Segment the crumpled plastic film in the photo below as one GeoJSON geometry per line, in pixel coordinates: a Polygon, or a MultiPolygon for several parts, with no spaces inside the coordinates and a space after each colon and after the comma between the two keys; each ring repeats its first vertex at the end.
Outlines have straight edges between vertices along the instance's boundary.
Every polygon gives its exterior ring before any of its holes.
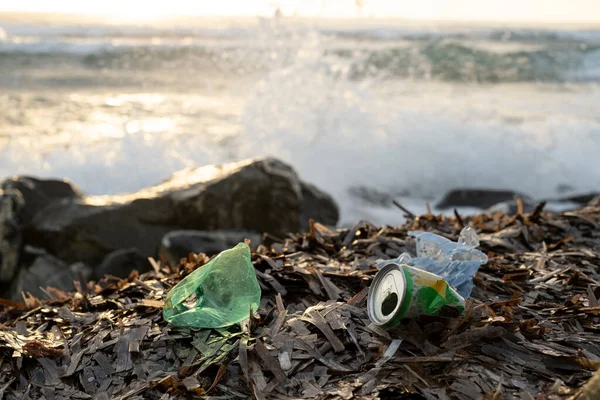
{"type": "Polygon", "coordinates": [[[410,231],[409,235],[416,238],[417,257],[413,258],[407,253],[403,253],[395,259],[389,260],[380,260],[376,263],[379,268],[391,262],[398,264],[404,264],[430,272],[444,278],[464,298],[470,297],[473,287],[473,277],[481,265],[487,264],[488,259],[487,255],[477,249],[479,245],[478,237],[474,229],[466,226],[461,232],[458,242],[454,242],[448,239],[433,233],[418,231],[410,231]]]}
{"type": "Polygon", "coordinates": [[[240,243],[233,248],[220,253],[205,265],[199,268],[187,276],[170,290],[167,296],[163,312],[164,319],[174,326],[193,328],[216,328],[230,326],[249,318],[250,310],[254,311],[258,309],[261,296],[261,291],[251,259],[250,249],[246,243],[240,243]]]}

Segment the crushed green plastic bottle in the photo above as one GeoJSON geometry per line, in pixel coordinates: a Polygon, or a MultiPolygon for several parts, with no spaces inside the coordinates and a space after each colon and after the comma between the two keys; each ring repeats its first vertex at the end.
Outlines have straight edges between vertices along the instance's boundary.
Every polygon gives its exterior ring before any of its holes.
{"type": "Polygon", "coordinates": [[[200,328],[218,328],[233,325],[249,318],[250,308],[254,311],[258,309],[261,296],[261,291],[250,256],[250,249],[246,243],[240,243],[233,248],[223,251],[205,265],[192,272],[168,292],[163,312],[163,318],[175,327],[200,328]]]}

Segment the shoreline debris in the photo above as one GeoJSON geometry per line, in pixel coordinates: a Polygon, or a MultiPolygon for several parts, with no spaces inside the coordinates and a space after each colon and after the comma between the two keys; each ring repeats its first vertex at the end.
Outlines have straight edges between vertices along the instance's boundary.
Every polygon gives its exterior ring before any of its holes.
{"type": "Polygon", "coordinates": [[[463,223],[477,231],[481,249],[490,260],[475,273],[473,291],[461,316],[448,309],[435,316],[425,315],[403,321],[398,327],[386,330],[371,323],[366,312],[366,293],[377,271],[376,260],[394,258],[405,252],[415,253],[415,242],[407,232],[420,230],[457,240],[462,228],[455,218],[432,214],[417,216],[401,227],[380,227],[361,221],[351,229],[331,230],[313,220],[309,233],[272,238],[252,251],[251,257],[262,293],[259,309],[238,327],[193,330],[168,327],[161,314],[167,292],[185,277],[211,260],[203,254],[193,254],[171,269],[156,260],[152,271],[120,279],[108,276],[73,293],[46,288],[50,299],[44,301],[25,294],[23,303],[0,302],[0,392],[5,399],[30,398],[185,398],[205,395],[232,398],[316,398],[320,399],[421,398],[440,399],[505,398],[566,399],[577,394],[600,367],[600,233],[600,204],[592,204],[572,212],[557,213],[541,211],[508,215],[500,213],[462,217],[463,223]]]}

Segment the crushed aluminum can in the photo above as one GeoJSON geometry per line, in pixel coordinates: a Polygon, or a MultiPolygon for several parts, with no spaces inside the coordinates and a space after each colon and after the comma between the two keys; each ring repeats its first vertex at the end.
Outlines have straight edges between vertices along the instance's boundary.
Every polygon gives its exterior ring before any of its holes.
{"type": "Polygon", "coordinates": [[[458,294],[444,279],[437,275],[403,264],[388,263],[377,272],[369,289],[367,303],[368,316],[374,324],[386,328],[392,328],[396,326],[405,318],[411,318],[421,315],[435,315],[445,306],[451,306],[462,312],[465,307],[465,299],[458,294]]]}

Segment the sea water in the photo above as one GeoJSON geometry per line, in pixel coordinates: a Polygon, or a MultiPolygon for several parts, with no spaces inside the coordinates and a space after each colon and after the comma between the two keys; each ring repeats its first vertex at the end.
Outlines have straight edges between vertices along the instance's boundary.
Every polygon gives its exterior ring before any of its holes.
{"type": "Polygon", "coordinates": [[[402,222],[403,213],[390,204],[393,198],[415,212],[422,212],[450,189],[460,187],[515,189],[536,199],[599,190],[600,181],[600,31],[595,27],[446,25],[375,19],[337,21],[288,18],[202,19],[174,19],[142,24],[110,20],[4,14],[0,16],[0,179],[15,174],[70,178],[90,195],[133,191],[162,181],[178,169],[268,155],[279,157],[293,165],[302,178],[331,193],[340,205],[343,226],[362,218],[385,225],[402,222]]]}

